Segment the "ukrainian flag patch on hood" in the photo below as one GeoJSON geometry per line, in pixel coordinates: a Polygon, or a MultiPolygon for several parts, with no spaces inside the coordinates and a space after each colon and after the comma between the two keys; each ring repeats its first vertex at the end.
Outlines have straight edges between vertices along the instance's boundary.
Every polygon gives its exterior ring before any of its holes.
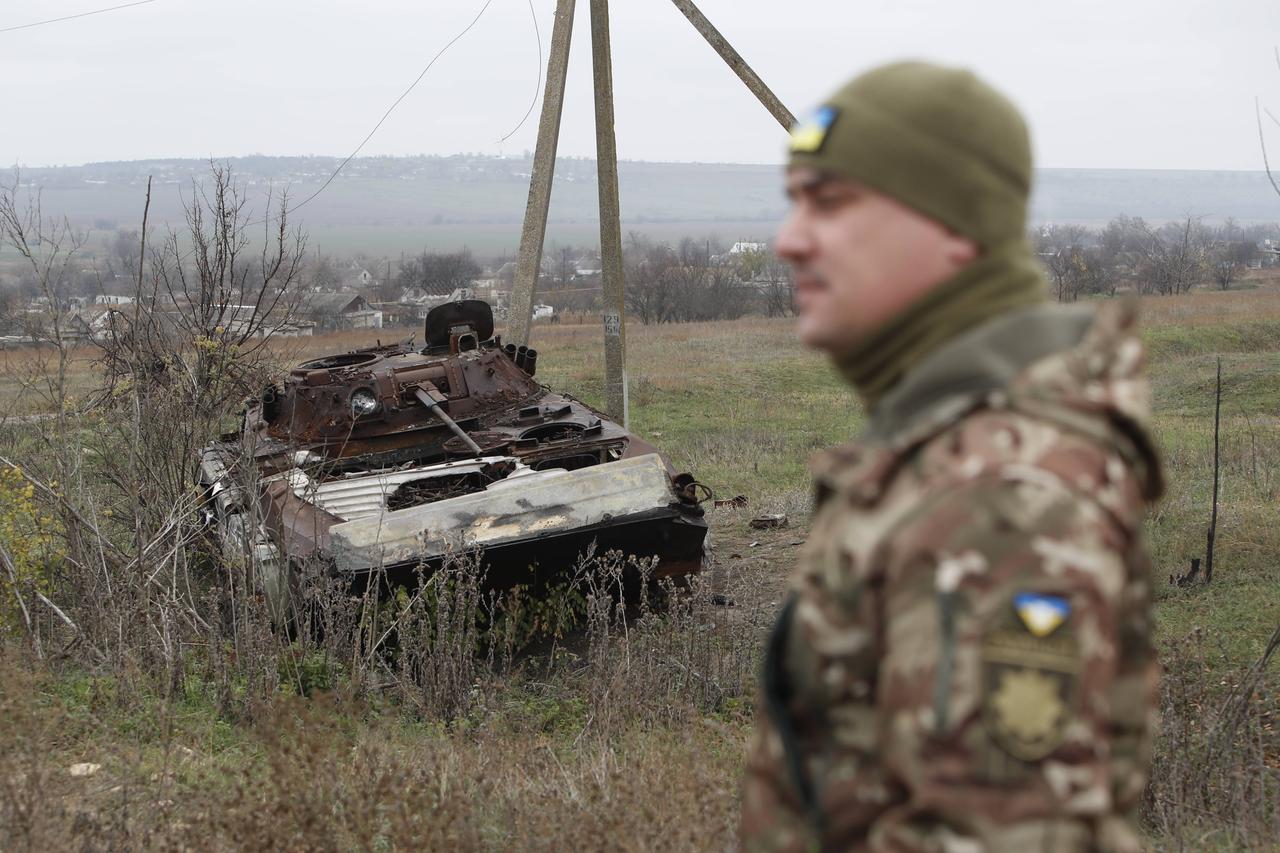
{"type": "Polygon", "coordinates": [[[837,108],[827,105],[817,109],[807,118],[799,123],[792,129],[790,137],[790,151],[794,153],[817,153],[822,147],[830,130],[839,114],[837,108]]]}
{"type": "Polygon", "coordinates": [[[1070,617],[1071,607],[1067,599],[1057,596],[1025,592],[1014,595],[1014,609],[1028,631],[1037,637],[1042,638],[1051,634],[1070,617]]]}

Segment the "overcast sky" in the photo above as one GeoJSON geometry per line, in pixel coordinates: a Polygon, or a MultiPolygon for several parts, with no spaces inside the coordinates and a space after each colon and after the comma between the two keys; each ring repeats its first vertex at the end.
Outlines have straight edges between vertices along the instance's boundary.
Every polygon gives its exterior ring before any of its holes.
{"type": "MultiPolygon", "coordinates": [[[[1280,114],[1280,74],[1273,49],[1280,41],[1280,2],[1273,0],[1091,0],[1040,4],[1026,0],[702,0],[699,5],[793,111],[804,112],[854,72],[897,58],[924,58],[970,67],[1010,94],[1030,117],[1039,165],[1053,167],[1221,169],[1261,169],[1253,98],[1280,114]]],[[[0,33],[0,164],[49,165],[146,158],[349,154],[428,60],[475,17],[485,0],[157,0],[145,5],[49,25],[0,33]]],[[[626,159],[781,163],[784,133],[667,0],[614,0],[612,12],[619,157],[626,159]]],[[[529,0],[494,0],[478,24],[441,59],[365,148],[363,154],[519,153],[535,146],[537,113],[505,144],[497,141],[519,123],[535,91],[538,57],[529,0]]],[[[579,0],[560,154],[594,156],[588,0],[579,0]]],[[[127,0],[4,0],[0,5],[0,29],[110,6],[127,0]]],[[[532,0],[546,53],[556,0],[532,0]]],[[[1272,148],[1280,160],[1280,128],[1272,148]]]]}

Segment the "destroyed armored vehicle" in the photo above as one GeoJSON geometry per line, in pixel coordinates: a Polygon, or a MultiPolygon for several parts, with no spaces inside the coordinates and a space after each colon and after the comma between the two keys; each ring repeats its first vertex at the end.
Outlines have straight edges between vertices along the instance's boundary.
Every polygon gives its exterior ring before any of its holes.
{"type": "Polygon", "coordinates": [[[307,578],[327,574],[345,578],[362,590],[375,574],[389,584],[411,583],[418,572],[437,566],[450,554],[480,551],[492,586],[534,585],[572,566],[589,548],[657,559],[655,577],[681,576],[700,570],[707,527],[699,502],[708,492],[688,474],[676,473],[655,448],[575,398],[551,391],[536,381],[537,351],[500,342],[488,303],[469,300],[438,305],[425,320],[425,348],[414,349],[411,342],[370,348],[306,361],[247,406],[240,429],[201,451],[200,470],[207,519],[226,552],[252,558],[275,616],[288,615],[307,578]]]}

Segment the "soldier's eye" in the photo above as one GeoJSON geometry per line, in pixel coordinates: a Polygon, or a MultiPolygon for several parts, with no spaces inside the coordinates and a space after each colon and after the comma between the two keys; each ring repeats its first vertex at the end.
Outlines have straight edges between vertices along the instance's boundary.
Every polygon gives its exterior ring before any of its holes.
{"type": "Polygon", "coordinates": [[[821,191],[814,194],[813,199],[814,206],[820,210],[829,211],[838,209],[857,200],[858,194],[853,190],[843,188],[821,191]]]}

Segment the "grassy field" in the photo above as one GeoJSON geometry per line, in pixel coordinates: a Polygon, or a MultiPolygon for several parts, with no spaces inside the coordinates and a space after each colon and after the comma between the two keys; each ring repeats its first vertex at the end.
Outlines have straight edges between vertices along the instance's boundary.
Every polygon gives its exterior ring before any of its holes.
{"type": "MultiPolygon", "coordinates": [[[[863,412],[827,364],[795,343],[790,321],[756,319],[731,323],[628,327],[632,427],[723,496],[746,495],[748,506],[711,512],[717,574],[736,608],[695,607],[666,617],[600,624],[506,665],[471,672],[454,713],[433,712],[423,696],[377,689],[337,652],[294,649],[265,636],[267,692],[215,648],[188,648],[176,690],[165,689],[132,664],[90,665],[73,655],[60,663],[35,667],[12,640],[0,657],[0,847],[53,850],[84,838],[99,846],[296,849],[726,849],[731,842],[759,648],[807,525],[810,490],[804,462],[814,450],[856,437],[863,412]],[[788,512],[792,526],[762,533],[746,523],[760,512],[788,512]],[[83,762],[98,768],[76,777],[69,768],[83,762]]],[[[1221,741],[1177,739],[1213,723],[1212,709],[1259,657],[1280,619],[1280,523],[1280,280],[1254,280],[1244,289],[1147,300],[1144,306],[1157,434],[1166,458],[1169,492],[1148,521],[1158,600],[1158,632],[1170,678],[1190,681],[1182,704],[1170,704],[1157,772],[1164,774],[1146,809],[1153,847],[1164,849],[1257,849],[1270,843],[1227,795],[1228,776],[1197,777],[1182,758],[1221,741]],[[1214,378],[1219,357],[1223,374],[1221,500],[1214,582],[1182,589],[1166,581],[1203,553],[1212,491],[1214,378]]],[[[601,332],[596,324],[536,327],[540,380],[598,405],[602,402],[601,332]]],[[[9,411],[40,412],[41,403],[18,392],[39,367],[31,352],[0,353],[0,391],[9,411]]],[[[1262,717],[1252,769],[1270,777],[1273,804],[1280,758],[1272,717],[1262,717]]],[[[369,343],[358,334],[289,342],[277,355],[283,361],[369,343]]],[[[92,351],[84,350],[72,362],[72,386],[79,397],[93,385],[92,351]]],[[[1251,687],[1271,714],[1279,681],[1273,668],[1251,687]]],[[[16,447],[29,425],[0,434],[0,447],[16,447]]]]}

